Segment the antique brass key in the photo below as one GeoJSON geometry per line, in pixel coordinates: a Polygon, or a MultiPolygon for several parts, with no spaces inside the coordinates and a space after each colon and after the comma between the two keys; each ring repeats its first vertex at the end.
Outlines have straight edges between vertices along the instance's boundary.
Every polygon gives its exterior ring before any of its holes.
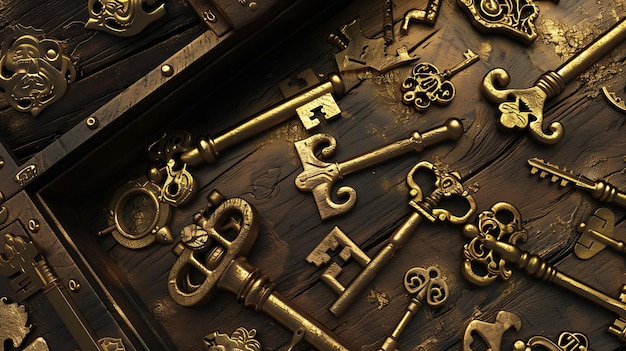
{"type": "Polygon", "coordinates": [[[40,251],[32,241],[26,241],[21,237],[5,233],[3,251],[0,255],[0,275],[8,277],[18,274],[10,283],[19,301],[26,299],[37,291],[42,290],[69,331],[82,350],[97,351],[101,350],[94,333],[72,299],[67,294],[44,258],[40,256],[40,251]]]}
{"type": "Polygon", "coordinates": [[[533,87],[525,89],[499,89],[507,86],[510,78],[507,72],[501,68],[492,69],[485,77],[482,86],[483,93],[491,102],[500,104],[499,109],[502,113],[500,117],[500,125],[507,129],[522,129],[528,127],[531,136],[542,144],[554,144],[562,139],[564,132],[562,124],[558,122],[550,123],[550,133],[546,134],[543,130],[543,109],[546,100],[560,94],[564,89],[567,83],[574,79],[614,47],[626,38],[626,19],[622,19],[602,36],[597,38],[576,55],[572,57],[566,62],[554,71],[549,71],[543,74],[535,83],[533,87]]]}
{"type": "Polygon", "coordinates": [[[348,198],[342,203],[335,203],[330,194],[335,183],[347,175],[367,168],[410,152],[420,152],[426,147],[433,145],[446,140],[458,140],[463,134],[463,126],[461,120],[454,118],[449,118],[444,125],[427,131],[423,133],[413,132],[410,137],[382,147],[343,162],[324,162],[316,157],[316,151],[321,148],[321,155],[325,158],[332,156],[336,147],[336,140],[328,134],[317,134],[294,144],[300,158],[304,171],[297,176],[295,182],[298,189],[312,192],[316,202],[320,216],[324,219],[344,213],[351,209],[356,204],[356,191],[348,186],[342,186],[337,191],[337,196],[348,198]]]}
{"type": "Polygon", "coordinates": [[[607,246],[622,254],[626,254],[626,242],[619,240],[613,239],[613,233],[615,222],[615,214],[609,208],[598,208],[586,223],[580,223],[577,229],[581,234],[574,248],[575,255],[582,259],[588,259],[594,256],[601,251],[607,246]]]}
{"type": "Polygon", "coordinates": [[[412,268],[407,271],[404,278],[404,288],[413,296],[409,305],[408,305],[405,313],[393,331],[383,343],[379,351],[396,351],[399,337],[410,321],[413,316],[424,303],[431,307],[436,307],[440,306],[448,299],[449,293],[449,288],[441,273],[437,267],[431,266],[426,269],[419,267],[412,268]]]}
{"type": "Polygon", "coordinates": [[[336,264],[331,265],[321,279],[338,294],[339,298],[333,303],[329,309],[336,317],[342,315],[364,289],[393,257],[397,251],[406,244],[424,218],[432,222],[439,221],[448,221],[455,224],[460,224],[466,222],[476,209],[475,200],[463,186],[460,182],[460,175],[455,172],[447,172],[440,170],[429,162],[423,161],[412,168],[407,177],[407,183],[411,189],[409,194],[413,197],[409,204],[414,211],[391,235],[386,244],[376,255],[373,259],[369,259],[350,239],[337,228],[326,237],[307,257],[307,261],[318,266],[328,262],[329,257],[326,251],[332,248],[336,248],[341,244],[346,248],[339,254],[345,260],[354,255],[356,261],[365,267],[345,288],[336,278],[342,269],[336,264]],[[456,215],[443,208],[437,208],[439,201],[445,198],[457,198],[458,196],[467,202],[469,208],[465,214],[456,215]],[[436,177],[434,190],[424,197],[422,189],[414,179],[415,173],[421,170],[431,171],[436,177]]]}
{"type": "MultiPolygon", "coordinates": [[[[515,245],[499,241],[489,234],[480,233],[479,238],[487,249],[493,250],[505,261],[515,265],[518,269],[522,269],[528,275],[555,284],[580,296],[612,312],[616,313],[619,317],[609,329],[610,332],[618,336],[622,342],[626,341],[626,294],[622,293],[620,300],[616,299],[585,284],[561,272],[540,257],[521,250],[515,245]]],[[[622,286],[623,291],[626,286],[622,286]]]]}
{"type": "Polygon", "coordinates": [[[169,274],[168,281],[169,294],[175,302],[183,306],[193,306],[206,302],[220,289],[233,292],[244,305],[266,313],[293,332],[295,336],[301,337],[318,350],[353,350],[347,346],[332,332],[313,319],[274,290],[276,285],[271,282],[268,276],[262,273],[248,262],[245,256],[253,246],[259,230],[259,220],[255,209],[247,202],[240,198],[224,199],[222,195],[215,191],[208,197],[215,209],[211,215],[200,215],[195,218],[194,230],[191,230],[193,239],[179,244],[172,250],[178,257],[169,274]],[[195,284],[190,277],[192,273],[199,273],[206,278],[201,284],[195,284]]]}
{"type": "Polygon", "coordinates": [[[572,171],[568,171],[557,166],[546,162],[537,158],[528,159],[528,163],[531,167],[531,174],[538,174],[542,179],[549,175],[552,183],[559,181],[560,186],[565,186],[570,182],[576,187],[588,191],[592,196],[600,201],[614,204],[626,209],[626,193],[618,189],[614,186],[604,181],[594,181],[582,175],[574,175],[572,171]]]}

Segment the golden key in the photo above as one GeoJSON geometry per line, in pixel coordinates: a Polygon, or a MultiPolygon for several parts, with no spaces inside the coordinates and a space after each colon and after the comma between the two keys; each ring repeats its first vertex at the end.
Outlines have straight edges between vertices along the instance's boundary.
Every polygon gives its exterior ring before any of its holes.
{"type": "Polygon", "coordinates": [[[356,191],[348,186],[342,186],[337,191],[337,196],[346,200],[341,203],[336,203],[332,198],[331,193],[335,183],[347,175],[373,166],[411,152],[420,152],[426,147],[448,140],[459,140],[464,132],[462,122],[455,118],[450,118],[442,126],[420,133],[416,131],[412,133],[410,137],[387,145],[343,162],[326,162],[319,159],[317,152],[320,148],[322,158],[326,159],[333,155],[337,144],[335,139],[328,134],[322,133],[314,135],[308,138],[294,143],[303,167],[303,172],[296,177],[295,183],[297,188],[303,191],[312,192],[321,218],[324,219],[344,213],[350,210],[356,204],[356,191]]]}
{"type": "Polygon", "coordinates": [[[173,300],[180,305],[189,307],[207,302],[219,289],[233,292],[244,305],[266,313],[288,329],[294,332],[294,340],[303,339],[318,350],[327,350],[346,351],[355,349],[347,346],[332,332],[294,305],[285,297],[274,291],[275,285],[266,274],[262,273],[248,262],[245,256],[253,246],[259,230],[259,220],[255,209],[247,202],[240,198],[225,199],[218,192],[213,191],[208,198],[216,210],[210,215],[197,215],[193,224],[181,234],[182,241],[172,250],[178,257],[170,271],[168,279],[168,291],[173,300]],[[206,278],[199,284],[192,283],[191,273],[199,273],[206,278]]]}
{"type": "Polygon", "coordinates": [[[403,247],[413,235],[424,218],[432,222],[439,221],[457,224],[465,223],[475,211],[476,207],[475,201],[468,191],[462,186],[460,176],[457,172],[447,172],[440,170],[429,162],[423,161],[413,167],[407,176],[407,183],[411,189],[409,194],[413,197],[409,204],[413,210],[408,218],[392,233],[385,246],[371,259],[363,252],[337,227],[323,239],[321,243],[307,256],[306,260],[318,266],[327,263],[331,257],[325,252],[330,249],[337,249],[340,245],[344,247],[338,255],[345,261],[352,256],[364,268],[345,288],[336,278],[341,272],[341,268],[334,262],[320,278],[340,297],[328,309],[337,317],[343,314],[359,295],[375,277],[391,260],[399,249],[403,247]],[[421,170],[431,171],[436,177],[433,191],[424,197],[422,189],[414,179],[415,173],[421,170]],[[462,198],[470,208],[463,215],[454,214],[446,209],[437,207],[441,199],[462,198]]]}
{"type": "Polygon", "coordinates": [[[549,71],[543,74],[535,83],[533,87],[525,89],[499,89],[507,86],[510,80],[508,73],[503,68],[496,68],[487,73],[481,87],[484,95],[493,103],[499,103],[500,117],[500,125],[507,129],[519,129],[528,128],[532,137],[543,144],[554,144],[562,139],[564,132],[562,124],[558,122],[550,123],[550,133],[545,133],[543,129],[543,110],[545,101],[561,93],[564,89],[567,83],[574,79],[614,47],[626,38],[626,19],[622,19],[602,36],[597,38],[576,55],[572,57],[566,62],[554,71],[549,71]]]}
{"type": "Polygon", "coordinates": [[[626,285],[622,287],[620,299],[616,299],[581,282],[561,272],[540,257],[521,250],[516,245],[499,241],[489,234],[479,233],[479,240],[482,241],[486,249],[492,250],[498,254],[501,258],[507,262],[515,265],[518,269],[523,270],[529,276],[557,285],[578,295],[612,312],[616,313],[619,317],[609,328],[610,332],[618,337],[622,342],[626,342],[626,285]]]}

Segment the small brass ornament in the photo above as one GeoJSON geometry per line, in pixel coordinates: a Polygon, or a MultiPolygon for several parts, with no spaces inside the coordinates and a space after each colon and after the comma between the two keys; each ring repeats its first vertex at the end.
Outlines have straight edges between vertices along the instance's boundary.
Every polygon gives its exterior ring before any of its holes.
{"type": "Polygon", "coordinates": [[[163,3],[150,10],[145,8],[151,8],[155,6],[157,0],[89,0],[88,6],[90,18],[85,25],[86,29],[98,30],[122,37],[129,37],[137,34],[144,30],[146,26],[160,18],[165,14],[165,8],[163,3]]]}

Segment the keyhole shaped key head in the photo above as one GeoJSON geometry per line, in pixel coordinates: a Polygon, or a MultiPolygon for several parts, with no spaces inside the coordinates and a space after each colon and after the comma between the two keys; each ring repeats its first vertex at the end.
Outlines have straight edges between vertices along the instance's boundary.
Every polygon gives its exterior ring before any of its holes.
{"type": "Polygon", "coordinates": [[[255,209],[247,202],[240,198],[230,198],[221,203],[210,216],[198,220],[197,224],[203,228],[208,234],[207,242],[198,250],[178,245],[175,252],[179,256],[169,273],[168,282],[168,292],[177,304],[187,307],[198,305],[205,303],[212,297],[218,288],[218,283],[233,261],[238,257],[247,255],[256,240],[259,229],[259,220],[255,209]],[[199,272],[205,279],[197,285],[191,277],[193,271],[199,272]]]}

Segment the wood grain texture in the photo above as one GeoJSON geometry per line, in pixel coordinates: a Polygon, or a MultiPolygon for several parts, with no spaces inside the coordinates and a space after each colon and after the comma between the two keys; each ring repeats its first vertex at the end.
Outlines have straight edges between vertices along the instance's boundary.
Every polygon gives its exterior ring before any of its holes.
{"type": "MultiPolygon", "coordinates": [[[[381,249],[392,232],[411,212],[405,177],[412,166],[423,159],[459,172],[482,212],[501,200],[518,206],[529,236],[522,249],[536,253],[566,273],[614,297],[626,280],[624,259],[608,249],[584,262],[574,256],[572,250],[578,236],[576,227],[602,205],[586,193],[530,175],[526,160],[532,157],[543,158],[594,179],[603,178],[626,190],[624,115],[609,106],[598,93],[604,84],[621,94],[626,80],[621,69],[626,50],[623,43],[545,105],[545,124],[558,120],[565,126],[565,138],[554,146],[543,146],[530,139],[527,132],[512,134],[497,129],[498,110],[479,93],[483,76],[494,67],[503,67],[512,75],[510,87],[529,87],[546,70],[554,69],[618,20],[626,6],[623,0],[538,2],[541,12],[537,21],[539,39],[527,47],[502,36],[479,34],[454,1],[443,1],[438,22],[432,27],[413,24],[406,35],[399,34],[400,19],[408,9],[424,6],[425,1],[395,2],[396,46],[405,45],[416,55],[444,70],[458,63],[468,47],[481,56],[481,61],[452,77],[458,95],[448,107],[432,106],[421,114],[401,102],[400,84],[413,68],[409,64],[383,74],[348,74],[345,79],[365,78],[338,101],[342,117],[313,131],[331,133],[339,143],[333,159],[341,161],[441,124],[452,115],[463,120],[466,134],[458,141],[444,143],[350,175],[337,185],[351,185],[358,193],[357,207],[344,215],[321,221],[311,194],[298,191],[293,182],[303,168],[292,143],[310,135],[295,118],[225,153],[216,164],[192,170],[202,188],[193,203],[175,210],[171,226],[176,235],[206,203],[206,195],[215,188],[228,197],[243,197],[259,210],[261,232],[248,259],[277,283],[276,290],[360,351],[377,350],[410,301],[401,283],[405,272],[411,267],[437,265],[450,284],[451,297],[438,309],[421,308],[399,340],[401,350],[460,350],[465,327],[473,319],[493,321],[497,312],[503,309],[521,316],[522,330],[505,333],[504,349],[509,351],[512,341],[540,334],[555,340],[562,331],[582,332],[589,337],[591,350],[616,350],[624,347],[606,330],[616,316],[558,287],[529,278],[517,270],[509,281],[499,281],[488,287],[474,287],[461,277],[462,249],[467,240],[461,233],[461,226],[445,223],[423,223],[407,244],[342,317],[336,319],[327,309],[336,297],[319,279],[325,267],[318,268],[303,260],[334,226],[338,226],[371,257],[381,249]],[[382,308],[367,300],[371,289],[388,295],[390,302],[382,308]]],[[[100,257],[89,262],[113,264],[120,289],[128,289],[136,313],[166,331],[164,337],[179,350],[202,350],[202,336],[217,330],[230,334],[239,326],[254,328],[265,350],[285,349],[292,335],[271,318],[244,308],[233,295],[220,291],[206,306],[191,308],[178,307],[167,294],[167,276],[175,258],[169,245],[154,245],[136,252],[116,244],[112,238],[95,238],[96,232],[106,226],[106,210],[114,189],[141,173],[149,161],[134,150],[133,155],[110,160],[114,179],[75,185],[75,193],[62,196],[68,185],[61,182],[43,195],[58,208],[71,207],[60,220],[83,249],[100,257]]],[[[200,135],[216,135],[282,99],[276,83],[309,67],[326,76],[337,69],[333,58],[337,50],[326,42],[326,36],[357,16],[367,37],[381,35],[383,4],[378,1],[349,2],[309,26],[239,71],[217,91],[173,118],[168,127],[181,127],[200,135]]],[[[83,115],[142,74],[132,63],[147,56],[164,55],[180,46],[195,30],[183,9],[172,13],[167,25],[141,41],[107,46],[102,35],[79,47],[84,75],[75,85],[88,88],[68,91],[67,105],[59,104],[58,111],[36,122],[54,129],[56,117],[71,113],[71,104],[80,96],[91,102],[79,115],[83,115]]],[[[32,142],[44,137],[22,129],[0,137],[27,153],[32,142]]],[[[333,258],[344,266],[340,280],[346,284],[359,271],[354,261],[344,265],[334,252],[333,258]]],[[[617,216],[616,237],[624,240],[624,210],[612,207],[617,216]]],[[[6,130],[11,113],[6,108],[0,112],[0,130],[6,130]]],[[[20,6],[14,6],[11,19],[34,15],[20,6]]],[[[134,140],[138,151],[149,143],[145,140],[134,140]]],[[[295,350],[309,349],[308,345],[298,345],[295,350]]]]}

